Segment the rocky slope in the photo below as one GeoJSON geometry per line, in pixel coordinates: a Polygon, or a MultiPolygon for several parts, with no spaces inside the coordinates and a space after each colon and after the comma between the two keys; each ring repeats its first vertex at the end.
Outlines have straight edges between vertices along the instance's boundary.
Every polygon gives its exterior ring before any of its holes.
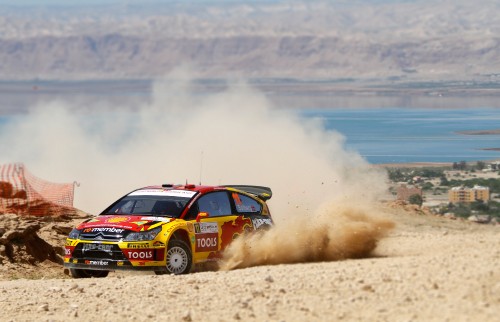
{"type": "Polygon", "coordinates": [[[181,276],[156,276],[149,273],[114,273],[104,279],[71,280],[64,276],[60,267],[51,269],[59,276],[49,275],[50,265],[39,267],[49,279],[32,280],[30,276],[18,276],[13,280],[6,275],[2,265],[0,287],[0,307],[2,319],[18,321],[28,320],[75,321],[109,321],[119,319],[146,321],[172,320],[179,321],[207,320],[213,321],[254,320],[282,321],[331,320],[364,321],[368,320],[387,321],[411,320],[416,321],[496,321],[500,303],[500,276],[496,266],[500,259],[498,226],[486,226],[429,215],[421,212],[388,207],[385,212],[387,217],[398,225],[387,237],[381,240],[372,257],[353,260],[266,266],[219,272],[204,272],[181,276]]]}
{"type": "Polygon", "coordinates": [[[38,217],[21,216],[14,214],[0,214],[0,279],[5,278],[20,278],[61,277],[62,271],[62,257],[64,254],[64,241],[76,222],[79,222],[89,215],[79,212],[70,215],[38,217]]]}

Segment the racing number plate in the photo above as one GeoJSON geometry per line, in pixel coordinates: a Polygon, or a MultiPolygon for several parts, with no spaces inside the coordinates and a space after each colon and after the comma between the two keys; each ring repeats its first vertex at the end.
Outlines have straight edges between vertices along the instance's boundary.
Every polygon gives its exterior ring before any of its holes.
{"type": "Polygon", "coordinates": [[[98,250],[110,253],[111,252],[112,252],[113,245],[105,244],[92,244],[87,243],[83,245],[82,252],[94,250],[98,250]]]}

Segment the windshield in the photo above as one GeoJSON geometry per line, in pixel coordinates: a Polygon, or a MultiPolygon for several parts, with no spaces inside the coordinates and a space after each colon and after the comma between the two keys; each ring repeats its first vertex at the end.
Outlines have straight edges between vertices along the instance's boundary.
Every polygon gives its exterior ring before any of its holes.
{"type": "Polygon", "coordinates": [[[157,216],[161,216],[178,218],[191,198],[171,196],[144,195],[136,196],[130,196],[130,195],[123,198],[104,211],[104,214],[149,214],[157,216]]]}

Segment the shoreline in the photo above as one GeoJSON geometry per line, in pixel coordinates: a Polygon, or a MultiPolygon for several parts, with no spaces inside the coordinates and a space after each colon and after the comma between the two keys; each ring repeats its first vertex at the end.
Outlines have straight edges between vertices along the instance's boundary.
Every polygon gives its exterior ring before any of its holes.
{"type": "MultiPolygon", "coordinates": [[[[500,133],[500,129],[494,129],[490,130],[478,130],[462,131],[458,131],[454,133],[465,135],[499,135],[500,133]]],[[[484,150],[490,150],[488,149],[481,149],[484,150]]]]}
{"type": "Polygon", "coordinates": [[[393,163],[375,164],[371,164],[374,166],[380,168],[403,168],[424,167],[452,167],[453,163],[451,162],[405,162],[403,163],[393,163]]]}
{"type": "MultiPolygon", "coordinates": [[[[434,167],[452,167],[454,162],[404,162],[402,163],[390,163],[374,164],[370,164],[373,166],[379,168],[401,168],[434,167]]],[[[491,159],[489,160],[477,160],[466,162],[469,163],[476,163],[480,161],[485,163],[500,162],[500,159],[491,159]]],[[[488,150],[500,151],[500,148],[493,148],[488,150]]],[[[485,148],[480,150],[486,150],[485,148]]]]}

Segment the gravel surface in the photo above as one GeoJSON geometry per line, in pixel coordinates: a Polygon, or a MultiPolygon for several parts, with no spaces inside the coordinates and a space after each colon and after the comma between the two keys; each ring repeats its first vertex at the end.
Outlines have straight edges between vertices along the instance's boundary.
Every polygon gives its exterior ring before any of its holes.
{"type": "Polygon", "coordinates": [[[500,310],[500,273],[497,268],[500,261],[500,235],[498,226],[482,225],[439,217],[406,213],[399,210],[389,210],[391,219],[396,223],[396,228],[380,241],[373,257],[338,261],[251,267],[229,271],[195,273],[182,276],[156,276],[149,273],[117,272],[104,279],[71,279],[63,275],[61,266],[45,264],[38,266],[47,276],[40,279],[15,279],[5,271],[16,269],[4,266],[0,272],[0,321],[110,321],[123,320],[146,321],[233,321],[237,320],[276,321],[497,321],[500,310]]]}

